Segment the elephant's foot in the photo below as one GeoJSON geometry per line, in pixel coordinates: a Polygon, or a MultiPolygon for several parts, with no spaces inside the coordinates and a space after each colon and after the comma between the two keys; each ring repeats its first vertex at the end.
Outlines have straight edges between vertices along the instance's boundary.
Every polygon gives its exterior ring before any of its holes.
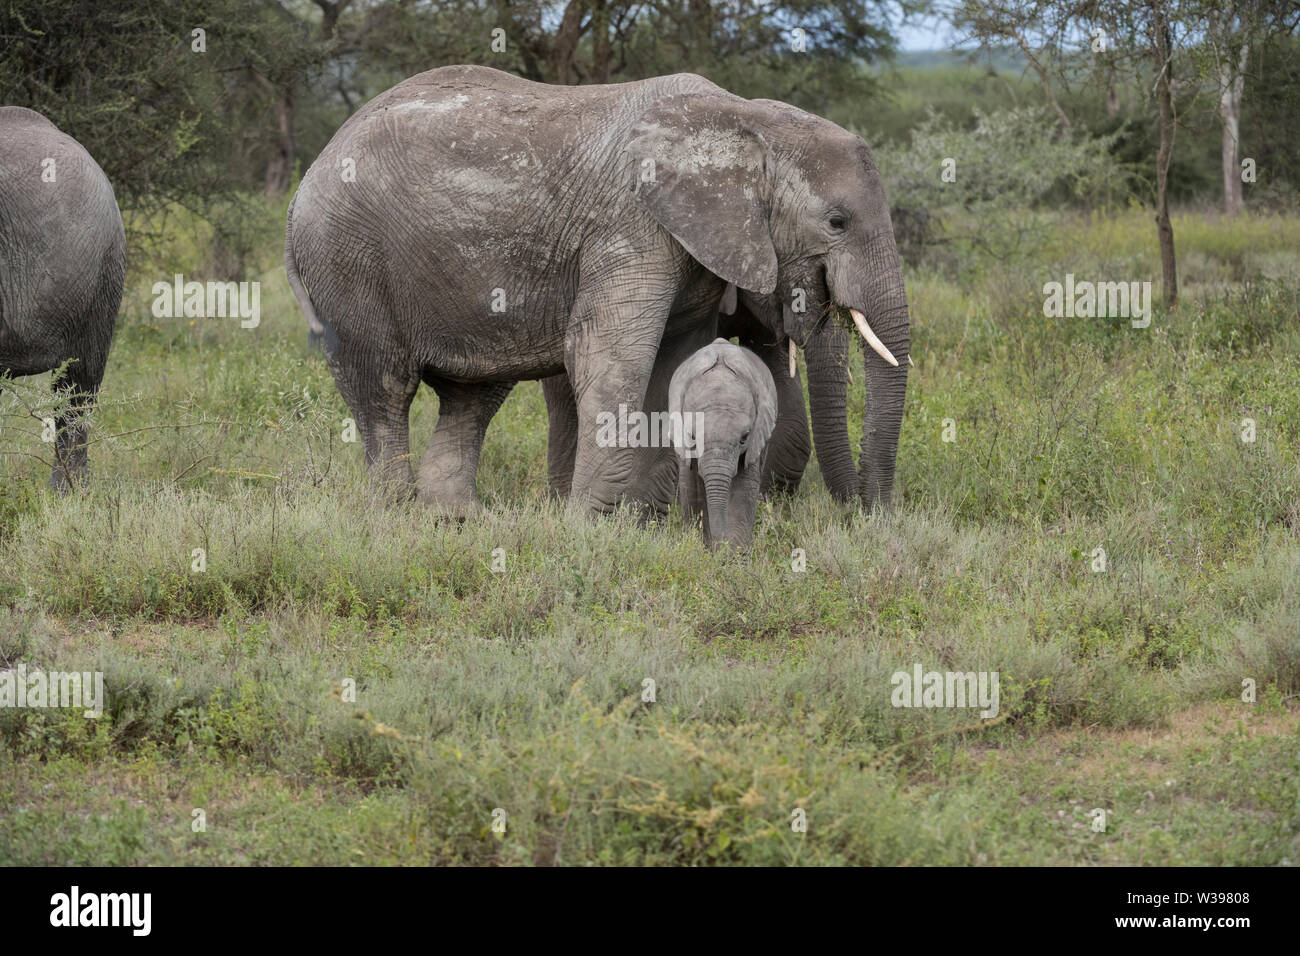
{"type": "Polygon", "coordinates": [[[401,454],[379,463],[371,463],[369,470],[369,482],[372,493],[378,502],[385,505],[402,504],[413,500],[415,488],[409,464],[409,454],[401,454]]]}
{"type": "Polygon", "coordinates": [[[65,495],[84,482],[88,474],[87,457],[84,443],[86,434],[82,433],[65,439],[61,437],[59,442],[55,447],[55,459],[52,465],[49,486],[56,494],[65,495]]]}
{"type": "Polygon", "coordinates": [[[485,508],[479,500],[474,502],[437,503],[430,505],[440,520],[449,523],[461,524],[469,519],[478,519],[484,514],[485,508]]]}
{"type": "Polygon", "coordinates": [[[467,489],[454,485],[438,485],[421,480],[418,486],[417,499],[432,511],[449,518],[461,520],[481,514],[484,507],[472,488],[467,489]]]}
{"type": "Polygon", "coordinates": [[[432,510],[451,517],[461,518],[477,514],[483,509],[476,492],[476,462],[466,462],[459,459],[449,462],[433,454],[427,453],[420,467],[416,484],[418,500],[432,510]]]}

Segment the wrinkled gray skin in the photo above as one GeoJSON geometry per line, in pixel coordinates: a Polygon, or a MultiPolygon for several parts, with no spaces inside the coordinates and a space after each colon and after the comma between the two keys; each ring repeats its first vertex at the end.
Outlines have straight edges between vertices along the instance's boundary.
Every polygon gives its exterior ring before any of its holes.
{"type": "Polygon", "coordinates": [[[550,87],[482,67],[449,67],[419,75],[383,94],[348,120],[307,173],[289,211],[285,270],[308,319],[320,326],[332,372],[361,429],[368,460],[379,479],[410,487],[407,410],[421,380],[440,397],[440,419],[414,485],[422,499],[450,508],[472,505],[479,452],[486,426],[516,380],[564,375],[560,448],[571,457],[571,511],[608,511],[625,500],[662,514],[677,488],[673,450],[600,448],[596,439],[599,412],[665,410],[669,377],[684,358],[713,340],[725,283],[786,304],[795,288],[806,289],[808,312],[777,314],[774,338],[804,344],[832,301],[861,310],[903,366],[889,371],[873,352],[868,360],[881,400],[872,404],[864,488],[870,500],[888,504],[906,378],[907,308],[884,193],[864,142],[826,121],[792,109],[738,98],[699,77],[685,74],[608,86],[550,87]]]}
{"type": "MultiPolygon", "coordinates": [[[[730,285],[719,302],[719,336],[736,339],[758,356],[771,373],[778,393],[778,412],[761,479],[761,493],[792,493],[798,488],[814,445],[823,479],[833,497],[841,503],[859,499],[870,507],[888,507],[891,501],[895,458],[906,382],[908,317],[899,261],[892,240],[892,226],[885,208],[884,215],[891,241],[871,244],[866,257],[879,271],[868,286],[879,308],[874,311],[860,308],[900,362],[900,368],[891,367],[862,342],[868,376],[861,461],[856,467],[847,424],[847,391],[850,350],[859,337],[856,331],[840,323],[825,321],[804,343],[810,408],[806,408],[799,374],[790,377],[788,347],[781,331],[791,318],[778,293],[763,295],[730,285]],[[814,443],[809,437],[810,414],[814,443]]],[[[548,471],[550,490],[558,497],[567,497],[578,430],[572,394],[564,375],[542,381],[549,416],[548,471]]],[[[809,114],[780,101],[753,100],[778,112],[794,123],[808,122],[809,114]]],[[[881,210],[869,209],[868,215],[878,220],[881,210]]],[[[804,301],[809,312],[817,306],[804,301]]]]}
{"type": "Polygon", "coordinates": [[[0,107],[0,371],[16,377],[46,372],[72,360],[55,387],[69,394],[64,414],[58,419],[50,486],[64,492],[86,468],[86,410],[94,401],[103,375],[123,290],[125,270],[125,240],[122,220],[110,183],[101,168],[79,144],[38,113],[23,107],[0,107]],[[51,169],[53,182],[42,178],[51,169]]]}
{"type": "MultiPolygon", "coordinates": [[[[772,372],[779,394],[778,419],[763,477],[763,492],[793,493],[798,487],[810,455],[809,420],[811,416],[813,438],[821,473],[831,495],[840,502],[856,499],[862,486],[853,458],[847,423],[848,363],[853,342],[859,338],[856,332],[830,320],[810,338],[803,349],[808,373],[809,406],[806,410],[800,375],[788,375],[788,351],[776,341],[768,324],[780,306],[742,291],[734,314],[720,316],[719,335],[738,337],[740,343],[753,350],[772,372]]],[[[876,362],[883,368],[890,368],[864,344],[868,372],[876,362]]],[[[870,396],[864,420],[870,426],[870,396]]],[[[864,493],[864,501],[874,501],[864,493]]]]}
{"type": "Polygon", "coordinates": [[[711,550],[721,545],[747,547],[751,539],[764,461],[777,416],[777,392],[771,372],[753,352],[720,338],[688,358],[672,376],[669,389],[669,412],[673,421],[683,423],[682,440],[678,442],[679,468],[679,499],[687,521],[696,522],[702,515],[705,543],[711,550]]]}
{"type": "MultiPolygon", "coordinates": [[[[752,294],[744,294],[750,305],[733,298],[719,313],[718,335],[726,339],[738,338],[740,344],[758,356],[773,378],[778,398],[777,417],[761,477],[761,494],[793,494],[798,488],[813,449],[800,374],[788,375],[788,348],[754,314],[779,314],[779,306],[754,302],[752,294]]],[[[841,503],[857,499],[860,479],[853,457],[847,423],[847,372],[851,346],[858,334],[838,324],[828,322],[807,341],[804,351],[807,368],[813,432],[821,474],[832,496],[841,503]]],[[[577,433],[576,418],[565,375],[545,379],[542,384],[550,421],[548,441],[548,481],[551,492],[558,498],[567,497],[577,433]]],[[[869,350],[868,363],[878,358],[869,350]]]]}

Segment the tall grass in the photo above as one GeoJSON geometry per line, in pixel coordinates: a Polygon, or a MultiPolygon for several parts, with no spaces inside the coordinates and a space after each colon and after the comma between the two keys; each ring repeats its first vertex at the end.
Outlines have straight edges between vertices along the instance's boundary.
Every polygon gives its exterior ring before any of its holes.
{"type": "MultiPolygon", "coordinates": [[[[1066,268],[1085,278],[1140,278],[1152,265],[1147,217],[1134,211],[1110,220],[1060,219],[1057,241],[963,286],[937,271],[909,275],[915,359],[899,458],[900,508],[888,518],[834,505],[812,467],[798,496],[764,501],[750,552],[710,554],[674,512],[664,527],[641,527],[623,516],[573,523],[544,494],[545,413],[536,383],[519,385],[491,427],[481,469],[484,511],[450,523],[415,505],[380,505],[365,482],[360,445],[341,441],[346,411],[279,274],[266,266],[260,329],[240,330],[237,320],[154,320],[143,290],[157,277],[137,271],[93,425],[92,480],[66,499],[44,492],[38,423],[14,404],[0,434],[7,480],[0,492],[0,662],[105,672],[110,708],[98,723],[57,711],[0,709],[0,859],[35,862],[360,862],[618,863],[1276,862],[1287,853],[1297,775],[1279,741],[1201,740],[1252,780],[1248,787],[1181,750],[1168,756],[1188,777],[1182,800],[1230,799],[1239,815],[1170,846],[1160,834],[1179,829],[1177,802],[1148,801],[1129,777],[1104,793],[1087,775],[1061,777],[1059,753],[1035,751],[1056,732],[1116,734],[1159,727],[1189,708],[1240,700],[1243,677],[1257,682],[1262,708],[1300,691],[1300,320],[1294,218],[1176,219],[1190,296],[1142,331],[1116,321],[1043,319],[1041,285],[1066,268]],[[912,668],[1000,673],[1000,721],[983,726],[971,710],[892,708],[892,676],[912,668]],[[1085,806],[1120,804],[1128,827],[1097,841],[1023,808],[1069,791],[1085,806]],[[189,839],[188,806],[213,805],[223,823],[208,839],[189,839]],[[789,826],[798,808],[811,820],[806,840],[789,826]],[[507,811],[507,836],[491,832],[493,809],[507,811]],[[114,804],[119,794],[144,801],[149,811],[114,804]],[[1022,755],[1019,770],[998,763],[999,753],[1022,755]]],[[[412,412],[413,450],[429,440],[437,399],[422,393],[412,412]]],[[[37,407],[45,384],[13,382],[14,395],[37,407]]],[[[851,426],[859,431],[863,376],[857,357],[851,426]]]]}

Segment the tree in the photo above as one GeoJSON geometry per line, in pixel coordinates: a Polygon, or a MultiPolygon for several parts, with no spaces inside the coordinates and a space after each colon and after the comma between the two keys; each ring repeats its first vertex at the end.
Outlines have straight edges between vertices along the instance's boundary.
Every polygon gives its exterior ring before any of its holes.
{"type": "Polygon", "coordinates": [[[1208,66],[1206,72],[1212,77],[1217,93],[1217,110],[1221,125],[1221,153],[1225,211],[1230,214],[1239,213],[1244,207],[1240,158],[1240,135],[1242,107],[1249,65],[1257,48],[1267,33],[1293,33],[1300,18],[1300,5],[1292,0],[1206,0],[1203,13],[1206,24],[1204,51],[1208,66]]]}
{"type": "MultiPolygon", "coordinates": [[[[386,4],[357,0],[338,18],[336,58],[366,63],[371,78],[381,73],[390,80],[449,63],[479,63],[513,71],[535,81],[570,84],[615,82],[690,70],[701,73],[741,95],[789,99],[810,107],[849,93],[872,91],[874,82],[861,67],[893,50],[892,23],[898,13],[922,9],[928,0],[907,0],[901,5],[875,0],[566,0],[560,4],[542,0],[417,0],[386,4]],[[491,30],[504,30],[505,51],[489,48],[491,30]]],[[[354,70],[348,79],[355,85],[365,80],[354,70]]]]}
{"type": "Polygon", "coordinates": [[[131,4],[94,0],[10,0],[0,8],[0,102],[35,108],[80,141],[105,169],[124,208],[157,208],[173,202],[198,210],[248,185],[245,152],[263,148],[274,120],[258,108],[260,78],[272,83],[284,65],[311,61],[297,30],[274,15],[261,0],[199,0],[183,5],[160,0],[141,0],[131,4]]]}
{"type": "Polygon", "coordinates": [[[1203,9],[1193,0],[1093,0],[1080,4],[1058,0],[966,0],[957,18],[958,25],[986,48],[1013,36],[1028,54],[1065,129],[1070,122],[1051,91],[1054,84],[1063,84],[1072,76],[1088,76],[1108,90],[1115,74],[1126,72],[1151,90],[1159,133],[1159,143],[1154,161],[1156,177],[1155,216],[1162,268],[1163,299],[1167,307],[1176,305],[1178,296],[1177,265],[1173,230],[1169,212],[1169,179],[1179,123],[1179,86],[1175,77],[1176,61],[1204,29],[1203,9]]]}

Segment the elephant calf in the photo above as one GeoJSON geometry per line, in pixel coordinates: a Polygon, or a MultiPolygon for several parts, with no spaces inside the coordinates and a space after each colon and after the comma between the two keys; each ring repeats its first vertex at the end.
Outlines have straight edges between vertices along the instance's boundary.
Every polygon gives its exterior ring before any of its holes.
{"type": "Polygon", "coordinates": [[[774,378],[760,358],[751,351],[720,338],[691,355],[676,371],[670,381],[668,402],[671,421],[682,423],[676,447],[679,458],[679,499],[688,520],[695,521],[702,513],[705,544],[711,549],[723,544],[747,547],[751,537],[767,445],[776,423],[777,395],[774,378]]]}
{"type": "Polygon", "coordinates": [[[70,362],[56,388],[69,394],[69,401],[58,421],[51,485],[62,492],[86,466],[86,414],[101,384],[123,290],[125,270],[125,236],[121,217],[111,185],[103,171],[83,147],[39,113],[20,107],[0,106],[0,374],[23,376],[49,371],[70,362]]]}

